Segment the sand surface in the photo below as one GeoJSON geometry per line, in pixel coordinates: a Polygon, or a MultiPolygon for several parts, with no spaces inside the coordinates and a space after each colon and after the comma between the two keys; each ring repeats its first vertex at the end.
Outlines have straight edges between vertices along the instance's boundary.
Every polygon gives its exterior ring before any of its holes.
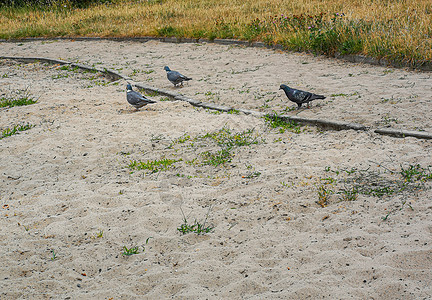
{"type": "MultiPolygon", "coordinates": [[[[24,88],[40,100],[32,105],[0,109],[0,130],[19,124],[36,125],[29,130],[0,140],[0,299],[314,299],[432,299],[432,180],[407,182],[399,174],[400,170],[419,165],[423,173],[430,175],[432,162],[432,141],[409,138],[401,139],[377,135],[371,131],[326,131],[312,127],[301,127],[300,133],[271,129],[263,119],[243,114],[217,113],[164,97],[149,95],[159,102],[136,111],[126,102],[125,81],[112,82],[100,75],[43,64],[1,60],[0,65],[0,97],[7,97],[24,88]],[[196,220],[214,228],[211,233],[182,235],[177,229],[184,221],[185,216],[191,225],[196,220]],[[130,162],[162,161],[169,158],[173,164],[158,172],[128,169],[130,162]],[[251,145],[235,145],[227,150],[231,154],[227,163],[217,166],[208,164],[209,157],[226,151],[228,142],[243,139],[251,145]],[[344,195],[355,184],[363,190],[349,201],[344,195]],[[128,256],[122,254],[124,249],[137,246],[140,253],[128,256]],[[323,190],[333,191],[323,205],[319,204],[323,190]]],[[[21,43],[0,43],[0,55],[49,57],[114,69],[139,82],[174,91],[198,100],[266,112],[273,111],[306,117],[359,123],[372,128],[387,127],[432,132],[432,79],[429,73],[350,63],[307,55],[284,53],[271,50],[209,44],[172,44],[153,41],[145,43],[98,41],[41,41],[21,43]],[[327,96],[326,100],[313,102],[310,109],[298,110],[278,88],[281,83],[327,96]],[[166,79],[164,65],[194,78],[182,88],[175,88],[166,79]]]]}

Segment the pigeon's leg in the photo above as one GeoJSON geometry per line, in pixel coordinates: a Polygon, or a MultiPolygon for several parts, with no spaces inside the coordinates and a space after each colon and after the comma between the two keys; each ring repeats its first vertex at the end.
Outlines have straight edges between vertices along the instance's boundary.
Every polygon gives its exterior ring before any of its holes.
{"type": "Polygon", "coordinates": [[[301,108],[302,104],[303,103],[298,103],[297,111],[298,110],[301,108]]]}

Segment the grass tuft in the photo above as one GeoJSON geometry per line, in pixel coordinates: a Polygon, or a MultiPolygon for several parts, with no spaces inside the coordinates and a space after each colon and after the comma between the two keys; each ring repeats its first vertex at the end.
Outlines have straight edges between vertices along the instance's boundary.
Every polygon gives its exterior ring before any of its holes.
{"type": "Polygon", "coordinates": [[[268,114],[263,117],[265,121],[266,124],[271,128],[278,129],[279,133],[283,133],[286,131],[288,131],[299,134],[301,131],[301,127],[298,123],[290,121],[287,122],[287,121],[276,113],[272,113],[274,114],[268,114]]]}
{"type": "Polygon", "coordinates": [[[428,180],[432,180],[432,171],[430,165],[426,168],[421,167],[419,163],[415,165],[410,165],[406,168],[404,168],[401,164],[401,167],[400,174],[405,181],[410,183],[414,182],[419,181],[423,182],[428,180]]]}
{"type": "Polygon", "coordinates": [[[24,125],[19,124],[17,125],[12,126],[14,127],[7,128],[1,131],[0,134],[0,139],[11,136],[20,132],[28,130],[34,127],[35,125],[28,124],[24,124],[24,125]]]}
{"type": "MultiPolygon", "coordinates": [[[[142,161],[129,159],[126,165],[130,170],[147,170],[150,174],[174,168],[176,168],[175,176],[187,178],[202,178],[203,172],[198,168],[205,166],[207,178],[212,178],[212,172],[218,172],[225,168],[235,168],[235,164],[229,165],[235,156],[238,148],[248,147],[265,142],[253,129],[249,129],[242,131],[235,131],[225,126],[223,128],[194,136],[186,133],[179,137],[171,140],[160,135],[150,137],[152,147],[163,148],[159,150],[168,155],[176,158],[163,158],[159,160],[152,160],[142,161]],[[186,174],[195,169],[196,174],[186,174]],[[210,167],[216,168],[213,171],[210,167]]],[[[255,178],[261,175],[260,171],[248,174],[247,178],[255,178]]],[[[124,155],[129,152],[122,151],[117,154],[124,155]]],[[[230,175],[226,172],[223,177],[230,175]]]]}
{"type": "Polygon", "coordinates": [[[154,160],[152,161],[148,160],[145,162],[133,160],[128,166],[129,169],[134,170],[147,170],[151,172],[149,173],[154,173],[167,170],[176,166],[173,164],[182,160],[169,159],[165,158],[164,159],[158,160],[154,160]]]}
{"type": "Polygon", "coordinates": [[[22,106],[29,105],[37,103],[38,100],[34,97],[31,94],[28,90],[29,89],[26,89],[22,90],[18,90],[14,91],[11,95],[7,96],[2,96],[0,99],[0,108],[3,107],[7,107],[22,106]]]}
{"type": "Polygon", "coordinates": [[[250,146],[254,144],[260,143],[259,136],[255,134],[253,129],[249,129],[241,132],[233,133],[228,127],[224,127],[219,130],[214,132],[208,133],[197,138],[202,140],[209,139],[215,142],[219,146],[223,148],[230,149],[234,147],[250,146]]]}
{"type": "Polygon", "coordinates": [[[129,248],[128,248],[125,246],[123,246],[123,250],[122,255],[126,256],[130,256],[136,254],[140,253],[139,252],[139,247],[137,246],[129,248]]]}
{"type": "Polygon", "coordinates": [[[183,211],[180,207],[183,217],[183,224],[180,225],[177,229],[180,233],[184,235],[190,233],[195,233],[198,235],[209,233],[211,233],[214,229],[214,227],[206,225],[207,220],[211,209],[211,207],[210,207],[202,223],[196,220],[195,220],[193,224],[189,224],[187,219],[183,212],[183,211]]]}
{"type": "MultiPolygon", "coordinates": [[[[418,164],[405,166],[401,165],[399,171],[387,169],[380,164],[377,168],[357,169],[358,168],[346,169],[338,169],[334,170],[329,167],[325,167],[326,177],[320,179],[320,183],[316,186],[318,199],[317,203],[323,207],[329,205],[330,196],[333,194],[339,195],[339,201],[353,201],[357,199],[359,195],[371,196],[380,198],[397,195],[407,195],[425,188],[425,182],[432,180],[432,171],[430,166],[425,168],[418,164]]],[[[408,202],[406,205],[410,206],[408,202]]]]}
{"type": "Polygon", "coordinates": [[[53,261],[57,259],[58,258],[57,254],[58,255],[55,251],[56,250],[51,250],[51,255],[52,253],[51,258],[52,262],[53,261]]]}
{"type": "MultiPolygon", "coordinates": [[[[139,248],[139,246],[135,246],[135,247],[128,248],[125,246],[123,246],[123,251],[121,254],[124,256],[130,256],[135,254],[139,254],[140,253],[139,248]]],[[[146,245],[148,245],[149,241],[152,237],[148,237],[145,242],[145,245],[142,245],[142,252],[145,252],[146,248],[146,245]]]]}
{"type": "Polygon", "coordinates": [[[226,163],[231,162],[232,158],[233,158],[234,154],[230,152],[231,148],[224,148],[214,153],[215,152],[206,151],[200,154],[203,160],[202,163],[204,165],[208,165],[212,166],[217,167],[221,165],[225,165],[226,163]]]}

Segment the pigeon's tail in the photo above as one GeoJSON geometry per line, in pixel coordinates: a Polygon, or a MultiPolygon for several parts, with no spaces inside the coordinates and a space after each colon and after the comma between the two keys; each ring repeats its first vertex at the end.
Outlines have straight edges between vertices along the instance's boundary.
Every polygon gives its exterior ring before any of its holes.
{"type": "Polygon", "coordinates": [[[186,81],[192,80],[193,79],[185,76],[184,76],[183,80],[186,81]]]}
{"type": "Polygon", "coordinates": [[[322,95],[313,94],[309,100],[310,100],[325,99],[326,97],[322,95]]]}

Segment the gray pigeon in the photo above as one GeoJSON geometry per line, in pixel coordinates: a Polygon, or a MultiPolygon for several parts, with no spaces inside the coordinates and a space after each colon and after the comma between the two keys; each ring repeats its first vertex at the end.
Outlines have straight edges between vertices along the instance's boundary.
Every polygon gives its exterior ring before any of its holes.
{"type": "Polygon", "coordinates": [[[168,80],[174,84],[174,86],[177,86],[177,84],[181,84],[183,87],[183,81],[188,81],[193,79],[188,77],[187,77],[176,71],[170,70],[171,69],[167,66],[165,66],[164,69],[167,73],[167,76],[168,80]]]}
{"type": "Polygon", "coordinates": [[[127,99],[128,103],[135,107],[136,109],[137,110],[142,107],[148,104],[156,103],[156,102],[147,98],[143,96],[139,93],[135,91],[132,90],[132,88],[131,84],[128,83],[127,86],[127,99]]]}
{"type": "Polygon", "coordinates": [[[284,84],[282,84],[281,86],[280,84],[280,89],[284,90],[285,93],[289,100],[293,101],[293,102],[297,103],[298,107],[299,110],[303,103],[306,103],[309,108],[309,102],[310,102],[317,99],[324,99],[327,97],[320,95],[319,95],[304,91],[296,89],[293,89],[284,84]]]}

